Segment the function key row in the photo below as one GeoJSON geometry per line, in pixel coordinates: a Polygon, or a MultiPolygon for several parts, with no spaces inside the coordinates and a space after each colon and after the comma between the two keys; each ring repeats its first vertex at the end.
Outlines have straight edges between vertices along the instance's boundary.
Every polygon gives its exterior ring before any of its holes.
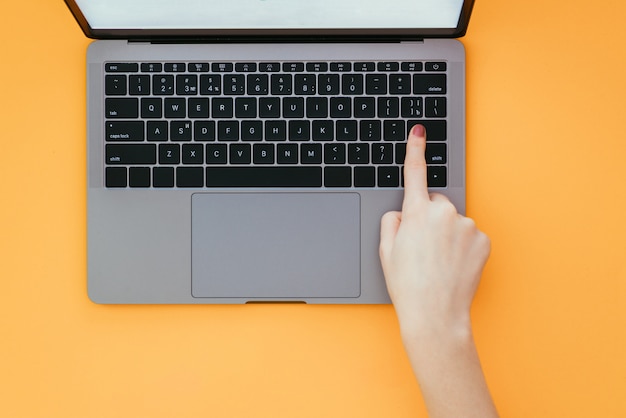
{"type": "Polygon", "coordinates": [[[444,72],[448,69],[446,62],[378,62],[369,61],[365,62],[263,62],[259,63],[251,62],[234,63],[230,62],[216,62],[210,63],[206,62],[188,63],[181,62],[167,63],[105,63],[105,71],[109,73],[133,73],[140,72],[154,73],[169,72],[173,73],[184,72],[194,72],[198,73],[207,72],[223,73],[238,72],[250,73],[255,72],[364,72],[392,72],[396,71],[415,72],[444,72]]]}

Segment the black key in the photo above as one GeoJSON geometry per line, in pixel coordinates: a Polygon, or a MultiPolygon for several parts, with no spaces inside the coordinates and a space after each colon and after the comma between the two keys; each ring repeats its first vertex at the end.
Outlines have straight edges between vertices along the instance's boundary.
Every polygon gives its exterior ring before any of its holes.
{"type": "Polygon", "coordinates": [[[346,149],[345,144],[341,143],[324,144],[324,164],[345,164],[346,160],[346,149]]]}
{"type": "Polygon", "coordinates": [[[257,64],[255,63],[236,63],[235,66],[235,71],[238,72],[256,72],[257,70],[257,64]]]}
{"type": "Polygon", "coordinates": [[[222,73],[227,72],[232,72],[234,67],[232,63],[213,63],[211,67],[213,72],[218,72],[222,73]]]}
{"type": "Polygon", "coordinates": [[[396,97],[379,97],[378,100],[378,118],[395,118],[399,117],[399,108],[400,110],[399,99],[396,97]]]}
{"type": "Polygon", "coordinates": [[[150,95],[150,75],[131,75],[129,78],[129,94],[134,95],[150,95]]]}
{"type": "Polygon", "coordinates": [[[274,145],[270,144],[253,144],[253,160],[254,164],[274,164],[274,145]]]}
{"type": "Polygon", "coordinates": [[[357,120],[340,120],[336,122],[336,141],[355,141],[357,138],[357,120]]]}
{"type": "Polygon", "coordinates": [[[105,183],[106,187],[113,187],[117,188],[122,187],[127,187],[127,169],[124,167],[107,167],[105,174],[105,183]]]}
{"type": "Polygon", "coordinates": [[[139,68],[138,63],[106,63],[105,66],[105,71],[108,72],[138,72],[139,68]]]}
{"type": "Polygon", "coordinates": [[[295,120],[297,121],[291,120],[293,121],[289,121],[289,138],[287,138],[291,141],[310,141],[310,121],[306,120],[295,120]]]}
{"type": "Polygon", "coordinates": [[[248,95],[268,95],[268,87],[269,79],[267,74],[251,74],[247,76],[247,91],[248,95]]]}
{"type": "Polygon", "coordinates": [[[171,144],[161,144],[159,147],[159,164],[180,164],[180,146],[177,144],[171,144]]]}
{"type": "Polygon", "coordinates": [[[190,121],[172,121],[170,127],[170,139],[173,141],[190,141],[192,138],[192,125],[190,121]]]}
{"type": "Polygon", "coordinates": [[[294,83],[295,94],[300,95],[311,95],[315,94],[317,89],[316,82],[316,76],[313,74],[297,74],[295,77],[295,85],[294,83]]]}
{"type": "Polygon", "coordinates": [[[397,143],[395,147],[395,163],[400,165],[404,164],[406,153],[406,142],[401,142],[403,143],[397,143]]]}
{"type": "Polygon", "coordinates": [[[218,121],[217,132],[217,137],[218,141],[239,141],[239,122],[235,121],[218,121]]]}
{"type": "Polygon", "coordinates": [[[355,62],[354,65],[354,71],[358,71],[371,72],[375,70],[377,65],[373,62],[355,62]]]}
{"type": "Polygon", "coordinates": [[[259,98],[259,117],[264,118],[279,118],[281,114],[280,111],[281,111],[280,100],[279,98],[269,97],[259,98]]]}
{"type": "Polygon", "coordinates": [[[147,137],[148,141],[167,141],[169,137],[168,121],[147,121],[147,137]]]}
{"type": "Polygon", "coordinates": [[[371,94],[376,95],[387,94],[387,76],[384,74],[366,74],[366,94],[371,94]]]}
{"type": "Polygon", "coordinates": [[[311,62],[306,64],[306,70],[309,72],[324,72],[328,71],[328,64],[324,62],[311,62]]]}
{"type": "Polygon", "coordinates": [[[209,98],[190,98],[188,102],[188,117],[193,118],[202,118],[204,119],[209,118],[209,98]]]}
{"type": "Polygon", "coordinates": [[[301,153],[300,158],[302,164],[322,164],[322,144],[302,144],[300,149],[301,153]]]}
{"type": "Polygon", "coordinates": [[[265,141],[285,141],[287,137],[287,126],[285,121],[265,121],[265,141]]]}
{"type": "Polygon", "coordinates": [[[362,144],[359,143],[355,144],[348,144],[348,163],[353,164],[369,164],[369,146],[366,144],[362,144]]]}
{"type": "Polygon", "coordinates": [[[164,104],[164,113],[166,118],[184,118],[187,116],[186,107],[186,100],[183,98],[166,98],[164,104]]]}
{"type": "Polygon", "coordinates": [[[445,118],[447,113],[446,102],[446,97],[426,97],[425,100],[425,116],[431,118],[445,118]]]}
{"type": "Polygon", "coordinates": [[[165,63],[164,66],[164,71],[167,72],[185,72],[186,70],[186,65],[183,63],[165,63]]]}
{"type": "Polygon", "coordinates": [[[337,72],[347,72],[351,71],[352,67],[351,63],[349,62],[331,62],[330,65],[330,71],[337,72]]]}
{"type": "Polygon", "coordinates": [[[413,94],[446,94],[446,74],[414,74],[413,77],[413,94]]]}
{"type": "Polygon", "coordinates": [[[200,75],[200,95],[217,95],[221,94],[222,88],[221,79],[221,75],[200,75]]]}
{"type": "Polygon", "coordinates": [[[227,164],[227,144],[207,144],[206,147],[206,164],[227,164]]]}
{"type": "Polygon", "coordinates": [[[379,72],[380,71],[387,71],[385,72],[392,71],[398,71],[400,67],[399,63],[397,62],[379,62],[377,66],[379,72]]]}
{"type": "Polygon", "coordinates": [[[371,97],[358,97],[354,99],[354,117],[359,118],[371,118],[375,117],[375,98],[371,97]]]}
{"type": "Polygon", "coordinates": [[[372,145],[371,155],[372,157],[372,163],[377,164],[393,164],[393,143],[378,143],[372,145]]]}
{"type": "Polygon", "coordinates": [[[299,155],[298,154],[298,144],[279,144],[277,148],[277,164],[297,164],[299,155]]]}
{"type": "Polygon", "coordinates": [[[195,121],[194,124],[194,140],[199,141],[215,141],[215,121],[195,121]]]}
{"type": "Polygon", "coordinates": [[[423,70],[423,64],[420,62],[402,62],[401,65],[401,70],[403,71],[418,72],[423,70]]]}
{"type": "Polygon", "coordinates": [[[212,108],[211,110],[213,118],[232,118],[234,113],[233,106],[233,99],[229,98],[212,98],[212,108]]]}
{"type": "Polygon", "coordinates": [[[406,118],[413,117],[423,117],[423,99],[420,97],[403,97],[401,100],[401,113],[402,117],[406,118]]]}
{"type": "Polygon", "coordinates": [[[360,134],[359,136],[362,141],[381,141],[381,120],[361,120],[360,123],[360,134]]]}
{"type": "Polygon", "coordinates": [[[427,140],[430,141],[447,141],[447,124],[446,120],[409,120],[407,123],[405,135],[406,137],[413,126],[417,124],[422,124],[426,128],[427,140]]]}
{"type": "Polygon", "coordinates": [[[393,74],[389,76],[389,93],[394,94],[411,94],[411,76],[408,74],[393,74]]]}
{"type": "Polygon", "coordinates": [[[127,91],[127,82],[126,75],[122,74],[117,74],[113,75],[107,75],[105,78],[105,95],[125,95],[127,91]]]}
{"type": "Polygon", "coordinates": [[[281,66],[279,62],[263,62],[259,64],[259,71],[262,72],[278,72],[281,70],[281,66]]]}
{"type": "Polygon", "coordinates": [[[106,121],[106,141],[144,141],[144,121],[106,121]]]}
{"type": "Polygon", "coordinates": [[[351,99],[348,97],[333,97],[330,101],[330,114],[332,118],[348,118],[352,117],[352,108],[351,99]]]}
{"type": "Polygon", "coordinates": [[[303,72],[304,70],[304,63],[302,62],[292,62],[288,63],[283,63],[282,68],[283,66],[283,71],[288,72],[303,72]]]}
{"type": "Polygon", "coordinates": [[[427,164],[446,164],[447,160],[447,147],[445,143],[427,143],[426,147],[425,156],[427,164]]]}
{"type": "Polygon", "coordinates": [[[385,120],[383,124],[383,139],[386,141],[404,141],[406,138],[405,122],[402,120],[385,120]]]}
{"type": "Polygon", "coordinates": [[[351,167],[340,166],[336,167],[328,166],[324,168],[324,187],[351,187],[352,183],[352,178],[351,167]]]}
{"type": "Polygon", "coordinates": [[[334,96],[339,94],[339,89],[340,79],[338,74],[320,74],[318,77],[318,94],[323,95],[330,95],[334,96]]]}
{"type": "Polygon", "coordinates": [[[160,63],[142,63],[141,66],[141,71],[143,72],[147,72],[151,73],[160,72],[162,71],[162,64],[160,63]]]}
{"type": "Polygon", "coordinates": [[[204,160],[203,155],[204,148],[202,144],[184,144],[182,147],[182,164],[203,164],[204,160]]]}
{"type": "Polygon", "coordinates": [[[378,187],[400,187],[400,175],[399,168],[395,166],[383,166],[378,168],[378,187]]]}
{"type": "Polygon", "coordinates": [[[230,147],[230,164],[251,164],[251,146],[248,144],[232,144],[230,147]]]}
{"type": "Polygon", "coordinates": [[[194,95],[198,94],[198,79],[197,75],[193,74],[188,74],[184,75],[176,75],[176,93],[179,95],[194,95]]]}
{"type": "Polygon", "coordinates": [[[176,187],[204,187],[204,172],[203,167],[176,167],[176,187]]]}
{"type": "Polygon", "coordinates": [[[342,94],[347,95],[359,95],[363,94],[363,74],[343,74],[342,77],[342,94]]]}
{"type": "Polygon", "coordinates": [[[307,118],[326,118],[328,115],[328,99],[325,97],[307,97],[306,100],[306,114],[307,118]]]}
{"type": "Polygon", "coordinates": [[[290,97],[284,99],[283,104],[283,117],[288,118],[303,118],[305,113],[304,104],[304,98],[300,97],[290,97]]]}
{"type": "Polygon", "coordinates": [[[235,99],[235,118],[257,118],[257,102],[255,98],[247,98],[239,98],[235,99]]]}
{"type": "Polygon", "coordinates": [[[334,141],[334,124],[332,120],[315,120],[312,124],[312,139],[315,141],[334,141]]]}
{"type": "Polygon", "coordinates": [[[427,166],[427,181],[428,187],[447,187],[447,174],[445,166],[427,166]]]}
{"type": "Polygon", "coordinates": [[[105,101],[105,114],[107,118],[137,118],[139,115],[139,109],[138,111],[139,102],[137,98],[107,98],[105,101]]]}
{"type": "Polygon", "coordinates": [[[188,71],[191,72],[208,72],[210,68],[208,63],[189,63],[188,66],[188,71]]]}
{"type": "Polygon", "coordinates": [[[129,167],[129,186],[132,187],[144,187],[142,188],[150,187],[150,167],[129,167]]]}
{"type": "Polygon", "coordinates": [[[243,121],[241,124],[241,139],[244,141],[261,141],[263,138],[263,121],[243,121]]]}
{"type": "Polygon", "coordinates": [[[223,89],[224,87],[223,93],[227,95],[241,95],[245,94],[245,76],[240,74],[235,74],[233,75],[225,75],[223,81],[223,89]]]}
{"type": "Polygon", "coordinates": [[[156,164],[156,146],[153,144],[106,144],[105,158],[106,164],[125,165],[137,165],[156,164]]]}
{"type": "Polygon", "coordinates": [[[174,75],[153,75],[153,85],[152,90],[154,95],[174,95],[174,75]]]}
{"type": "Polygon", "coordinates": [[[354,168],[354,187],[374,187],[376,184],[376,179],[375,168],[370,166],[363,167],[359,166],[354,168]]]}
{"type": "Polygon", "coordinates": [[[158,188],[163,187],[174,187],[174,167],[153,167],[153,186],[158,188]]]}
{"type": "Polygon", "coordinates": [[[275,95],[288,95],[292,94],[292,74],[273,74],[271,77],[271,93],[275,95]]]}
{"type": "Polygon", "coordinates": [[[162,118],[162,98],[141,98],[141,118],[162,118]]]}
{"type": "Polygon", "coordinates": [[[269,166],[265,167],[210,167],[206,168],[206,187],[322,187],[322,171],[321,167],[306,166],[307,167],[282,167],[269,166]]]}
{"type": "Polygon", "coordinates": [[[425,71],[440,72],[445,72],[447,68],[447,66],[446,62],[426,62],[425,65],[425,71]]]}

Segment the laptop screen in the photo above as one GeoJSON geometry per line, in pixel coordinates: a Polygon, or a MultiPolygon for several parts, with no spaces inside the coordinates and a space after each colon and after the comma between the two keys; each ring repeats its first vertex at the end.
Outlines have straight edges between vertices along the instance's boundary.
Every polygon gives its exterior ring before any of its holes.
{"type": "Polygon", "coordinates": [[[457,32],[463,24],[464,13],[468,15],[473,1],[453,0],[207,0],[65,0],[85,30],[85,23],[92,35],[138,35],[139,30],[145,35],[193,35],[248,34],[283,34],[287,31],[296,34],[349,34],[362,35],[370,33],[380,35],[382,30],[392,34],[451,34],[457,32]]]}

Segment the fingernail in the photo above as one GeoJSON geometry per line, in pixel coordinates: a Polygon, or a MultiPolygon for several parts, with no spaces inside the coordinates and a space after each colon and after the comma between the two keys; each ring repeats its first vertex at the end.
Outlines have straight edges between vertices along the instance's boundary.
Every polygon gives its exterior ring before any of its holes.
{"type": "Polygon", "coordinates": [[[420,124],[417,124],[413,126],[411,130],[411,133],[416,136],[423,137],[425,134],[425,130],[424,126],[420,124]]]}

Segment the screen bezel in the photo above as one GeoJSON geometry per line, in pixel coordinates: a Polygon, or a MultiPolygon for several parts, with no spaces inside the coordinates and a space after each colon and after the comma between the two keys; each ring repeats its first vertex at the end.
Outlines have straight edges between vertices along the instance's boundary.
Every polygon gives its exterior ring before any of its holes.
{"type": "Polygon", "coordinates": [[[325,41],[331,42],[340,40],[355,41],[385,41],[416,40],[426,38],[456,38],[464,36],[467,30],[474,0],[464,0],[459,20],[455,28],[424,28],[420,29],[412,28],[374,29],[369,28],[359,29],[215,29],[96,29],[92,28],[74,0],[64,0],[70,10],[86,36],[93,39],[119,39],[161,41],[175,41],[179,40],[204,42],[211,41],[231,41],[262,42],[267,40],[288,42],[325,41]]]}

